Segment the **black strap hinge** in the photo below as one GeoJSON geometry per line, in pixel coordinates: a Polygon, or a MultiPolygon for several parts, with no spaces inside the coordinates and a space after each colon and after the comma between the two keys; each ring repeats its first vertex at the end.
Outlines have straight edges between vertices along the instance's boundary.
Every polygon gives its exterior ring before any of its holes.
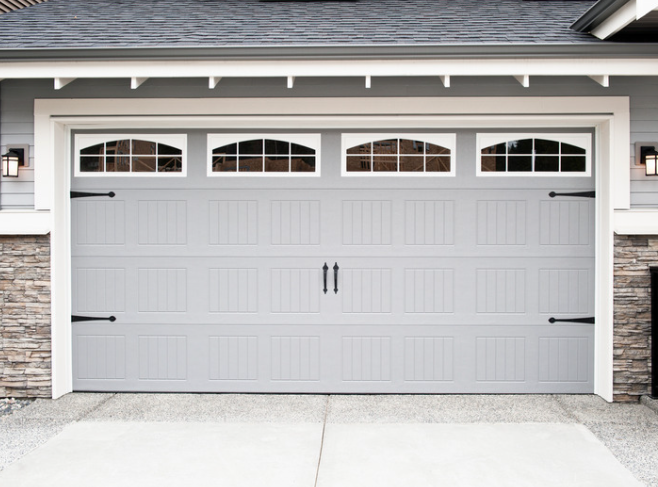
{"type": "Polygon", "coordinates": [[[70,198],[78,198],[93,197],[97,197],[106,196],[112,198],[116,195],[113,191],[106,193],[99,193],[83,192],[71,191],[70,194],[70,198]]]}
{"type": "Polygon", "coordinates": [[[552,199],[553,198],[557,196],[578,197],[589,198],[595,198],[595,191],[578,192],[568,193],[557,193],[553,191],[549,193],[549,195],[552,199]]]}
{"type": "Polygon", "coordinates": [[[75,315],[71,315],[71,322],[92,321],[108,321],[113,322],[117,321],[115,316],[103,317],[95,317],[75,315]]]}
{"type": "Polygon", "coordinates": [[[582,323],[587,324],[595,324],[595,317],[577,318],[561,319],[557,319],[553,317],[552,317],[548,319],[549,323],[564,322],[582,323]]]}

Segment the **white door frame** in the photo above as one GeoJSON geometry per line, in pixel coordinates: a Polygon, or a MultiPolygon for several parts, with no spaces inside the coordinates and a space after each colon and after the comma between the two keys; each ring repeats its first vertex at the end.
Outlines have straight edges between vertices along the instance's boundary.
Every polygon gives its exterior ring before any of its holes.
{"type": "Polygon", "coordinates": [[[256,128],[260,129],[287,128],[338,129],[363,128],[389,130],[394,129],[525,128],[594,128],[596,137],[596,264],[595,308],[596,320],[594,371],[595,393],[609,401],[613,400],[613,254],[614,246],[613,223],[614,211],[630,208],[630,120],[629,97],[495,97],[415,98],[394,97],[390,98],[261,98],[134,99],[35,99],[35,206],[37,210],[49,210],[51,223],[52,321],[52,396],[56,398],[72,391],[71,296],[71,272],[70,217],[71,131],[77,129],[125,129],[256,128]]]}

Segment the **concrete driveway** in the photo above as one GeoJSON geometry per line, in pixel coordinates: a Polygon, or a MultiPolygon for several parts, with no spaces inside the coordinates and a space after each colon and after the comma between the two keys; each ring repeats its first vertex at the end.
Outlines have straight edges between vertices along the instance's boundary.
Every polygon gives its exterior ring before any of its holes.
{"type": "Polygon", "coordinates": [[[70,394],[56,401],[41,400],[0,420],[0,486],[179,486],[183,485],[240,487],[247,486],[324,487],[415,486],[608,486],[613,487],[658,486],[658,414],[642,404],[609,404],[595,396],[396,396],[237,395],[147,394],[70,394]]]}

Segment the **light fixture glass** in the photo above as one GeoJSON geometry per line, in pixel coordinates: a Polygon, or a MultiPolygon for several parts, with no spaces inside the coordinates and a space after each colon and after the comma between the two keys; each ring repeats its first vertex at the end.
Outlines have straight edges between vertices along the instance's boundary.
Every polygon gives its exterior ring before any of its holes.
{"type": "Polygon", "coordinates": [[[5,177],[18,177],[18,169],[21,162],[21,158],[19,153],[12,151],[10,151],[2,156],[2,175],[5,177]]]}
{"type": "Polygon", "coordinates": [[[644,155],[645,169],[645,174],[648,176],[658,176],[658,169],[657,165],[658,157],[658,152],[655,149],[647,151],[644,155]]]}

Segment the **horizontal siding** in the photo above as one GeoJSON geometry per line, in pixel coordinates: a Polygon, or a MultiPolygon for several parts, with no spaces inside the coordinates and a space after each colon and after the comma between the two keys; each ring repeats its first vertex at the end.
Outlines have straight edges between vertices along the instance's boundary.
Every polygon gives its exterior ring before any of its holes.
{"type": "MultiPolygon", "coordinates": [[[[33,107],[35,98],[123,98],[182,97],[197,98],[206,96],[219,97],[234,97],[383,96],[439,96],[443,97],[484,96],[630,96],[631,118],[631,159],[631,202],[634,207],[658,207],[658,178],[646,178],[642,166],[634,166],[634,142],[658,140],[658,77],[630,78],[612,77],[610,88],[604,88],[589,79],[580,77],[531,77],[529,88],[523,88],[511,77],[462,77],[454,79],[450,89],[443,88],[438,80],[433,78],[398,78],[374,79],[371,90],[364,89],[362,78],[339,78],[335,79],[301,78],[296,81],[294,89],[287,89],[283,79],[223,79],[215,90],[207,90],[207,79],[150,79],[137,90],[131,90],[129,79],[78,80],[55,92],[52,80],[6,80],[0,83],[0,150],[5,152],[7,143],[30,144],[30,167],[33,167],[34,140],[33,129],[33,107]]],[[[32,187],[23,183],[34,181],[32,169],[25,169],[18,180],[2,180],[0,187],[0,208],[28,208],[33,206],[32,187]]]]}

